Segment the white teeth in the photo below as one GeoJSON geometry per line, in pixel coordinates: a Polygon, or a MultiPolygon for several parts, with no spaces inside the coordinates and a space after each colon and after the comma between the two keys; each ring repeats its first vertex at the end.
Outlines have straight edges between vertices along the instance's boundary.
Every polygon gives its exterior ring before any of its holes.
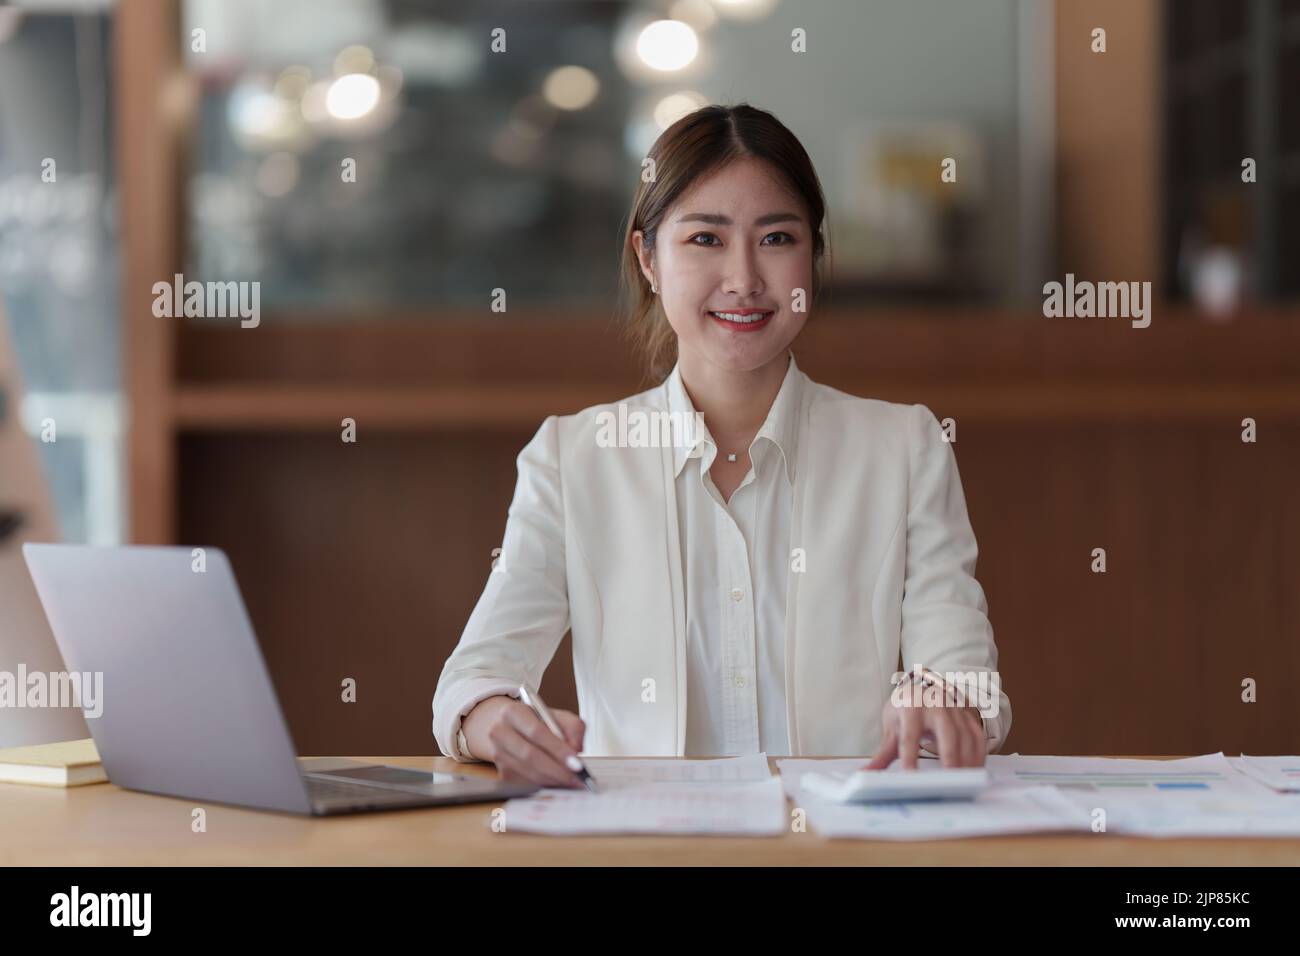
{"type": "Polygon", "coordinates": [[[771,312],[756,313],[752,313],[748,315],[741,315],[733,313],[716,312],[712,312],[712,314],[729,321],[746,324],[762,320],[770,316],[771,312]]]}

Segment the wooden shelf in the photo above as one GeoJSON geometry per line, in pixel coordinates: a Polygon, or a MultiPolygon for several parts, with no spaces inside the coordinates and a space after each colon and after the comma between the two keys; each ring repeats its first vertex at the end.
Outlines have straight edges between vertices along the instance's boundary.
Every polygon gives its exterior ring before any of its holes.
{"type": "Polygon", "coordinates": [[[539,425],[548,414],[579,409],[611,398],[608,389],[575,385],[415,387],[353,386],[300,386],[218,385],[179,387],[174,394],[172,410],[175,427],[189,431],[250,431],[279,429],[337,431],[343,418],[353,418],[360,428],[380,427],[386,430],[512,428],[539,425]]]}
{"type": "MultiPolygon", "coordinates": [[[[353,418],[361,429],[378,428],[387,431],[536,428],[547,415],[568,413],[626,396],[606,384],[550,386],[492,387],[335,387],[193,386],[177,389],[171,411],[176,429],[188,432],[232,432],[282,430],[331,432],[339,430],[343,417],[353,418]]],[[[951,415],[966,421],[1003,424],[1239,421],[1247,415],[1261,421],[1300,421],[1300,383],[1255,384],[1143,383],[1096,381],[1025,383],[971,383],[920,385],[915,381],[876,381],[869,390],[853,389],[857,393],[889,401],[926,403],[940,417],[951,415]]]]}
{"type": "MultiPolygon", "coordinates": [[[[1103,320],[1058,320],[961,310],[956,313],[842,313],[818,317],[795,347],[802,368],[816,380],[859,396],[928,404],[939,416],[994,423],[1240,422],[1241,418],[1300,421],[1300,318],[1288,311],[1258,311],[1218,326],[1198,321],[1184,309],[1170,307],[1150,329],[1138,331],[1103,320]]],[[[182,375],[162,404],[170,427],[189,432],[336,431],[347,416],[363,427],[391,431],[534,430],[545,417],[620,399],[646,388],[628,345],[605,320],[589,317],[549,322],[524,317],[490,323],[472,321],[269,325],[255,334],[186,327],[179,338],[182,375]]]]}

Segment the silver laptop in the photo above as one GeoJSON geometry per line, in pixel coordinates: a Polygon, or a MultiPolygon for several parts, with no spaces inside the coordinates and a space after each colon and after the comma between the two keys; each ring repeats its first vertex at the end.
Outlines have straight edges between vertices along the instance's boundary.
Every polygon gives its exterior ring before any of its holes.
{"type": "Polygon", "coordinates": [[[299,760],[227,557],[219,548],[204,548],[205,568],[199,571],[190,548],[76,546],[27,543],[22,551],[69,672],[102,676],[100,715],[86,719],[110,781],[123,788],[192,799],[301,814],[321,815],[495,801],[537,792],[536,786],[328,758],[299,760]]]}

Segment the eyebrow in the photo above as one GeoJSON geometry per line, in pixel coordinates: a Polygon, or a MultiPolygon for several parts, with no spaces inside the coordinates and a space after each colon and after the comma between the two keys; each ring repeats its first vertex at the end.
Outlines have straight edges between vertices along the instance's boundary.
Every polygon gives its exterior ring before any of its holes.
{"type": "MultiPolygon", "coordinates": [[[[714,225],[732,225],[734,221],[725,215],[714,213],[690,213],[679,217],[678,222],[698,221],[714,225]]],[[[766,225],[781,222],[802,222],[802,217],[792,212],[777,212],[767,214],[756,219],[753,224],[757,226],[766,225]]]]}

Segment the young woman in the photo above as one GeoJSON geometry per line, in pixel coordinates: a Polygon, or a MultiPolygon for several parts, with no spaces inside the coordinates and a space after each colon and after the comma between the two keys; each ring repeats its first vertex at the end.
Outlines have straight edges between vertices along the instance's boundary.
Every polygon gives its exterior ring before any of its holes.
{"type": "Polygon", "coordinates": [[[443,752],[459,760],[491,760],[503,778],[578,787],[573,758],[580,751],[598,755],[875,754],[869,766],[882,768],[897,758],[911,769],[923,747],[948,766],[976,766],[1002,745],[1011,724],[1010,706],[997,681],[977,706],[968,681],[995,677],[997,656],[982,589],[973,576],[977,552],[951,447],[929,408],[854,397],[812,381],[797,366],[790,347],[803,328],[821,279],[824,201],[817,176],[799,140],[770,113],[743,105],[700,108],[666,130],[652,148],[625,234],[623,278],[634,335],[663,384],[618,402],[546,419],[518,458],[518,480],[497,565],[439,681],[433,701],[433,731],[443,752]],[[564,633],[571,629],[580,715],[557,712],[564,739],[554,736],[516,695],[520,683],[537,686],[564,633]],[[671,430],[661,424],[699,421],[703,428],[671,430]]]}

